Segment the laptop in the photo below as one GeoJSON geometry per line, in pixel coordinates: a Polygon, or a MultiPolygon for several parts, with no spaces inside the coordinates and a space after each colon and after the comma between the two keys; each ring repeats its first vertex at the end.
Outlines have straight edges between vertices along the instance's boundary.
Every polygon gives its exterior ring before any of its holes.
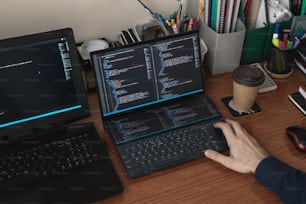
{"type": "Polygon", "coordinates": [[[93,202],[122,192],[123,188],[115,169],[109,156],[105,145],[99,136],[93,123],[70,123],[89,116],[89,106],[76,50],[73,31],[69,28],[56,30],[0,40],[0,185],[0,202],[15,203],[76,203],[93,202]]]}
{"type": "Polygon", "coordinates": [[[91,58],[96,79],[99,97],[103,123],[113,142],[129,177],[133,178],[145,175],[178,164],[203,157],[204,150],[208,148],[223,151],[228,148],[223,134],[213,127],[213,123],[225,120],[205,93],[203,69],[201,62],[199,34],[195,31],[142,42],[135,44],[103,50],[91,53],[91,58]]]}

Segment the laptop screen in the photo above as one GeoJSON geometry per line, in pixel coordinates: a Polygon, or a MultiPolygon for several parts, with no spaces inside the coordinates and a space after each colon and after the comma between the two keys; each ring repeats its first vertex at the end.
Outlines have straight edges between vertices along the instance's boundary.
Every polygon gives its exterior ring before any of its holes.
{"type": "Polygon", "coordinates": [[[201,93],[204,91],[203,86],[200,53],[199,39],[197,31],[183,34],[170,36],[127,46],[112,48],[91,53],[91,57],[96,76],[97,83],[103,116],[112,116],[132,110],[177,98],[183,97],[197,93],[201,93]]]}
{"type": "Polygon", "coordinates": [[[80,65],[78,62],[73,33],[70,28],[19,37],[2,40],[0,42],[0,133],[0,142],[13,141],[16,134],[11,133],[23,132],[27,129],[32,129],[55,124],[63,124],[77,119],[84,116],[88,115],[88,109],[87,98],[83,84],[80,65]]]}

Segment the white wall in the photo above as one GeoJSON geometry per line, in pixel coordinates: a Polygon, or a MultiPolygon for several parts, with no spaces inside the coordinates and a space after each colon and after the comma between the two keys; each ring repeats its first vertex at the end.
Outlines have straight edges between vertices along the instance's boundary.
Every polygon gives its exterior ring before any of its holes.
{"type": "MultiPolygon", "coordinates": [[[[74,31],[77,42],[100,37],[105,37],[111,40],[117,40],[117,35],[121,30],[142,22],[146,22],[151,19],[151,15],[146,12],[137,0],[0,0],[0,39],[12,37],[67,27],[71,27],[74,31]]],[[[166,16],[177,10],[179,3],[177,0],[143,0],[144,3],[154,11],[166,16]]],[[[191,1],[198,1],[196,0],[188,0],[191,1]]]]}

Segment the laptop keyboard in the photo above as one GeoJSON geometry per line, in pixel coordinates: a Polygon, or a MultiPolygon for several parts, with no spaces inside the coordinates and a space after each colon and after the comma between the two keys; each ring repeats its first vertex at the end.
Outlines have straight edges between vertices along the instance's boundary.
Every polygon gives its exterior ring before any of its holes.
{"type": "Polygon", "coordinates": [[[144,139],[139,140],[119,146],[118,150],[129,177],[138,177],[164,168],[187,161],[203,157],[204,151],[209,148],[218,151],[223,151],[227,149],[227,145],[224,137],[222,133],[219,129],[216,129],[211,125],[217,121],[211,121],[200,123],[167,132],[144,139]]]}
{"type": "Polygon", "coordinates": [[[25,181],[44,176],[51,175],[59,175],[67,173],[67,171],[75,167],[86,165],[100,158],[96,147],[95,149],[89,141],[89,133],[84,133],[84,132],[71,137],[45,144],[36,144],[34,141],[33,144],[26,143],[27,148],[22,150],[11,153],[5,156],[0,156],[0,185],[8,182],[21,181],[25,181]]]}

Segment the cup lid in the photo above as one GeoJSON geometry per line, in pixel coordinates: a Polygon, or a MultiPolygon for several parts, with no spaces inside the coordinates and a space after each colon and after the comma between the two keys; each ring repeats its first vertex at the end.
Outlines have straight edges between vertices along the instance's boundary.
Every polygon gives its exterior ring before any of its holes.
{"type": "Polygon", "coordinates": [[[239,67],[235,68],[235,69],[232,74],[233,80],[242,85],[249,86],[257,86],[263,83],[265,79],[264,73],[258,68],[256,66],[252,65],[240,65],[239,67]]]}

